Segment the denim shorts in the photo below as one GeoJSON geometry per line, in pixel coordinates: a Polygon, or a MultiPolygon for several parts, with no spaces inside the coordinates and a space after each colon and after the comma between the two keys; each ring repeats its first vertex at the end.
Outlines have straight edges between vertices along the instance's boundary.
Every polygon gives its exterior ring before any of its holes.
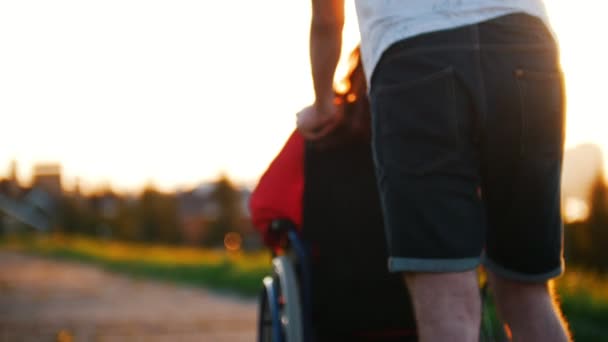
{"type": "Polygon", "coordinates": [[[564,134],[564,90],[557,46],[550,32],[541,20],[525,14],[512,14],[476,24],[425,34],[398,42],[385,51],[372,76],[370,94],[372,111],[373,151],[389,250],[389,269],[394,272],[459,272],[473,269],[482,264],[498,275],[520,281],[545,281],[563,273],[563,249],[560,189],[564,134]]]}

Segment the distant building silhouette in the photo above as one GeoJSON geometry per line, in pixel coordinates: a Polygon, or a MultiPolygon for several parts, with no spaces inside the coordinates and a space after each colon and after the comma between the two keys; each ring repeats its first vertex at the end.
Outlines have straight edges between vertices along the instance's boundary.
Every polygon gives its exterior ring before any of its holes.
{"type": "Polygon", "coordinates": [[[51,163],[47,164],[39,164],[34,166],[33,179],[32,183],[32,187],[41,189],[45,191],[50,195],[54,197],[60,197],[62,194],[61,167],[60,164],[51,163]]]}

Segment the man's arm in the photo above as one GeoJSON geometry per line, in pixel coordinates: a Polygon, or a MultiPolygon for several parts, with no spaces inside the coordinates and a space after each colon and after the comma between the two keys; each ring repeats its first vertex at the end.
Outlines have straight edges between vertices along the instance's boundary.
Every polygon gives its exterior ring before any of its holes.
{"type": "Polygon", "coordinates": [[[310,56],[315,95],[315,104],[318,109],[326,109],[333,105],[333,82],[336,68],[340,57],[342,42],[342,32],[344,24],[344,0],[312,0],[312,15],[310,35],[310,56]]]}
{"type": "Polygon", "coordinates": [[[315,97],[315,101],[313,105],[301,111],[298,115],[298,128],[304,137],[311,139],[318,139],[329,133],[340,122],[341,114],[334,102],[333,82],[336,68],[340,57],[342,42],[342,31],[344,24],[344,0],[312,0],[312,16],[310,34],[310,57],[315,97]]]}

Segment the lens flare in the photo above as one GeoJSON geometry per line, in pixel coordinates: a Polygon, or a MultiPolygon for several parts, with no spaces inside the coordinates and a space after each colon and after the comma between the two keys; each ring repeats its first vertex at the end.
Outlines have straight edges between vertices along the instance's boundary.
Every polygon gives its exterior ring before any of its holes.
{"type": "Polygon", "coordinates": [[[235,232],[230,232],[225,235],[224,240],[224,244],[226,249],[231,252],[235,252],[240,250],[241,248],[242,242],[242,238],[240,234],[235,232]]]}

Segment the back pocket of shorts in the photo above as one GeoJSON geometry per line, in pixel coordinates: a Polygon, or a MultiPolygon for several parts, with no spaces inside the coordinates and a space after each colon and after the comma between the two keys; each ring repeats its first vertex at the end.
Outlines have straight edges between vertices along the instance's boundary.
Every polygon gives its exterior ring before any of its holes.
{"type": "Polygon", "coordinates": [[[564,136],[564,113],[563,80],[561,72],[552,70],[548,71],[540,71],[521,69],[517,69],[514,73],[517,80],[519,91],[521,123],[522,127],[521,152],[523,156],[557,156],[561,155],[564,136]]]}
{"type": "Polygon", "coordinates": [[[415,80],[402,83],[381,86],[372,92],[372,108],[374,115],[374,141],[377,160],[380,167],[396,169],[402,172],[414,174],[423,174],[438,171],[457,155],[460,144],[458,110],[456,106],[456,84],[453,69],[449,67],[415,80]]]}

